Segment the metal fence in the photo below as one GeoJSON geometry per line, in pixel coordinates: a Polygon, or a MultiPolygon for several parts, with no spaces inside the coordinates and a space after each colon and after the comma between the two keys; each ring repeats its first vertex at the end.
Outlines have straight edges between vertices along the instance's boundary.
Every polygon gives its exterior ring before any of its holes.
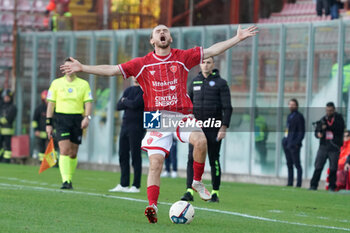
{"type": "MultiPolygon", "coordinates": [[[[343,75],[341,68],[350,54],[350,21],[288,24],[260,25],[259,35],[242,43],[216,58],[216,66],[230,86],[234,110],[229,131],[221,149],[222,172],[283,177],[287,172],[285,160],[281,145],[288,110],[286,108],[290,98],[298,98],[301,111],[305,115],[307,132],[303,144],[301,155],[304,177],[311,177],[313,170],[313,164],[318,146],[318,141],[313,135],[311,123],[323,116],[326,102],[333,101],[341,112],[346,115],[342,92],[343,75]],[[263,163],[262,154],[255,140],[257,132],[254,118],[257,114],[265,120],[269,130],[266,145],[267,149],[266,162],[263,163]],[[332,68],[337,62],[340,66],[332,76],[332,68]]],[[[29,127],[34,111],[40,100],[39,94],[43,89],[47,89],[54,78],[62,76],[59,70],[59,66],[65,57],[72,56],[86,64],[118,64],[139,56],[143,56],[152,49],[149,42],[150,30],[122,30],[112,31],[20,33],[17,60],[17,103],[19,111],[17,118],[16,134],[27,133],[34,139],[33,130],[29,127]]],[[[95,77],[91,75],[80,74],[79,76],[89,80],[95,99],[93,119],[87,132],[84,136],[83,143],[79,151],[79,161],[98,163],[118,164],[118,138],[121,121],[121,113],[115,111],[116,102],[129,82],[117,77],[95,77]]],[[[236,33],[237,25],[223,25],[219,26],[172,28],[171,32],[174,40],[172,47],[186,49],[197,45],[207,47],[216,42],[230,38],[236,33]]],[[[188,149],[186,144],[178,143],[178,165],[181,170],[186,167],[188,149]]],[[[189,74],[189,81],[198,73],[199,67],[195,67],[189,74]]],[[[147,165],[148,161],[147,156],[143,154],[143,164],[147,165]]],[[[36,152],[32,141],[32,151],[36,152]]],[[[210,169],[207,161],[206,170],[210,169]]]]}

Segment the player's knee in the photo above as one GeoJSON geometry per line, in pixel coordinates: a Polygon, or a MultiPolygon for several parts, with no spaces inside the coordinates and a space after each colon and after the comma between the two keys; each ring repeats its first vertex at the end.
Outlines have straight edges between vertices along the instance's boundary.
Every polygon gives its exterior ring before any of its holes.
{"type": "Polygon", "coordinates": [[[70,149],[68,148],[60,148],[60,154],[69,156],[70,154],[70,149]]]}
{"type": "Polygon", "coordinates": [[[150,173],[156,175],[156,174],[160,175],[162,169],[162,165],[161,165],[157,163],[158,164],[153,164],[153,165],[149,167],[150,171],[150,173]]]}
{"type": "Polygon", "coordinates": [[[150,172],[155,173],[160,173],[162,169],[163,165],[163,161],[159,159],[152,159],[154,160],[150,160],[150,168],[149,166],[150,172]]]}
{"type": "Polygon", "coordinates": [[[197,148],[197,149],[206,150],[207,145],[207,141],[205,136],[204,134],[199,136],[198,136],[193,145],[193,146],[197,148]]]}
{"type": "Polygon", "coordinates": [[[69,156],[70,158],[75,159],[77,156],[77,151],[73,149],[68,147],[63,147],[65,148],[60,148],[60,152],[61,154],[69,156]]]}

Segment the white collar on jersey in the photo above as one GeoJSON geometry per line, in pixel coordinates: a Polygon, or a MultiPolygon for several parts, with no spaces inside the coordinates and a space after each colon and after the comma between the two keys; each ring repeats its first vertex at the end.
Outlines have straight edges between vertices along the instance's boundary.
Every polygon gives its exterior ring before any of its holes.
{"type": "Polygon", "coordinates": [[[169,59],[172,55],[172,52],[170,52],[170,53],[166,58],[162,59],[161,59],[153,52],[152,54],[154,58],[160,61],[165,61],[169,59]]]}

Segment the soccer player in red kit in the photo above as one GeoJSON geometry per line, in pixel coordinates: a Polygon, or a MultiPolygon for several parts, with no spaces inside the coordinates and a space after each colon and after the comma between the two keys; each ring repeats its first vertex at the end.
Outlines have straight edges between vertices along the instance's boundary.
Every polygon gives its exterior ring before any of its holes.
{"type": "MultiPolygon", "coordinates": [[[[252,26],[242,30],[239,25],[236,36],[222,42],[217,43],[208,48],[197,47],[186,50],[174,49],[170,47],[172,40],[169,28],[163,25],[158,25],[153,30],[151,35],[150,42],[154,46],[154,51],[142,57],[135,58],[128,62],[117,65],[99,65],[95,66],[83,65],[79,61],[72,59],[73,63],[66,64],[61,66],[61,70],[66,74],[70,74],[74,72],[83,72],[103,76],[108,76],[123,75],[124,79],[134,76],[136,78],[144,92],[143,99],[144,99],[145,111],[157,111],[156,113],[165,114],[170,118],[176,114],[186,121],[192,112],[192,103],[187,93],[187,78],[189,70],[193,67],[201,63],[203,59],[215,56],[220,54],[227,50],[246,38],[253,36],[257,33],[257,27],[252,26]]],[[[178,127],[173,130],[163,131],[149,130],[144,138],[142,142],[142,148],[148,152],[150,162],[147,183],[147,194],[150,205],[146,207],[145,214],[150,223],[157,223],[157,204],[160,186],[160,177],[165,157],[169,152],[172,143],[173,137],[177,137],[180,141],[191,143],[194,147],[193,155],[194,159],[193,168],[194,172],[193,181],[193,188],[203,200],[208,200],[212,197],[201,181],[205,163],[207,145],[206,138],[201,128],[185,129],[178,127]]],[[[154,114],[154,119],[159,116],[154,114]]]]}

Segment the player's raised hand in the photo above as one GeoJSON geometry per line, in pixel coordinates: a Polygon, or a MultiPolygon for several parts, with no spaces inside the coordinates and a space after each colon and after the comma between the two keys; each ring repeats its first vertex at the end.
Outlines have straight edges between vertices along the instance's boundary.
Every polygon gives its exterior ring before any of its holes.
{"type": "Polygon", "coordinates": [[[71,57],[69,58],[73,61],[71,62],[64,62],[66,63],[60,66],[60,70],[65,74],[70,75],[74,73],[82,71],[82,64],[77,60],[71,57]]]}
{"type": "Polygon", "coordinates": [[[236,35],[241,41],[253,36],[255,36],[258,32],[258,27],[256,26],[251,26],[245,29],[243,29],[242,30],[241,25],[239,25],[237,31],[237,35],[236,35]]]}

